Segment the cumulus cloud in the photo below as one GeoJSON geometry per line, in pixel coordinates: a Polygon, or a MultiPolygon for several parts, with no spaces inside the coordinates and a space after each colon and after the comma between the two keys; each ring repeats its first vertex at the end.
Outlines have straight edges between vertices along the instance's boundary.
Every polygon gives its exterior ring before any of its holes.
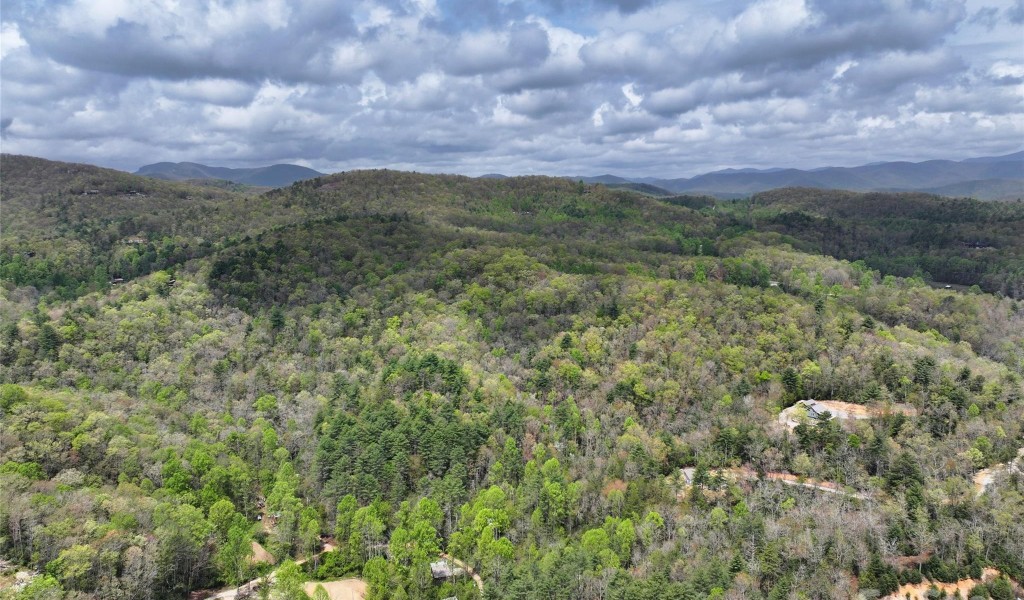
{"type": "Polygon", "coordinates": [[[6,5],[0,24],[0,124],[5,150],[131,169],[156,160],[193,160],[236,167],[292,160],[328,171],[381,165],[431,171],[583,174],[610,171],[626,175],[675,177],[726,166],[810,166],[935,158],[938,147],[952,157],[1017,150],[1024,133],[1024,50],[1019,33],[1024,11],[1022,0],[728,0],[711,4],[697,0],[305,0],[151,0],[68,0],[57,3],[13,2],[6,5]]]}
{"type": "Polygon", "coordinates": [[[500,97],[501,105],[517,114],[538,120],[552,115],[578,112],[581,106],[585,106],[584,98],[580,97],[579,92],[563,90],[524,90],[515,94],[500,97]]]}
{"type": "Polygon", "coordinates": [[[546,59],[550,52],[546,32],[534,22],[523,24],[514,24],[502,31],[491,30],[468,32],[462,35],[451,51],[446,67],[449,72],[458,75],[469,75],[496,72],[515,67],[530,68],[539,65],[546,59]]]}

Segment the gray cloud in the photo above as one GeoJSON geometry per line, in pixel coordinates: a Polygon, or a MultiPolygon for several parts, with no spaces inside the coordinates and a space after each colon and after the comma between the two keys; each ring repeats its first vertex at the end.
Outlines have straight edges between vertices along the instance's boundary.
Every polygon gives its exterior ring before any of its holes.
{"type": "Polygon", "coordinates": [[[463,34],[451,50],[451,54],[445,66],[447,71],[455,75],[471,75],[497,72],[516,67],[523,68],[535,67],[543,63],[550,53],[546,32],[536,24],[514,24],[503,31],[487,30],[463,34]]]}
{"type": "Polygon", "coordinates": [[[891,52],[863,60],[848,69],[841,77],[841,81],[851,87],[857,96],[877,96],[891,93],[902,86],[910,85],[915,86],[926,85],[930,83],[940,85],[949,78],[949,73],[963,73],[966,69],[966,64],[958,57],[944,51],[915,53],[891,52]]]}
{"type": "Polygon", "coordinates": [[[167,13],[168,8],[155,3],[128,4],[122,14],[111,14],[99,4],[76,0],[62,5],[42,5],[21,23],[21,34],[34,49],[64,64],[87,70],[136,77],[151,77],[163,79],[190,79],[198,77],[221,77],[258,81],[266,78],[292,81],[321,80],[330,66],[322,50],[337,40],[350,38],[358,33],[351,11],[342,3],[295,3],[296,9],[282,2],[243,2],[209,4],[198,2],[181,2],[178,13],[167,13]]]}
{"type": "Polygon", "coordinates": [[[189,0],[141,3],[68,0],[60,3],[10,2],[4,6],[0,130],[7,150],[131,169],[156,160],[192,160],[238,167],[290,160],[329,171],[378,165],[432,171],[535,173],[615,173],[673,177],[725,166],[816,166],[893,159],[913,160],[1015,151],[1024,137],[1024,52],[1015,23],[1024,22],[1024,4],[1019,0],[969,9],[960,1],[732,0],[711,5],[693,0],[490,1],[444,0],[336,1],[235,0],[218,4],[189,0]]]}
{"type": "Polygon", "coordinates": [[[998,24],[999,16],[1000,12],[998,8],[990,6],[986,6],[981,8],[970,17],[970,23],[981,24],[990,30],[998,24]]]}
{"type": "Polygon", "coordinates": [[[515,94],[502,97],[501,101],[505,107],[514,113],[538,120],[557,114],[575,113],[577,118],[581,116],[581,107],[585,106],[584,99],[576,92],[571,92],[564,90],[525,90],[515,94]]]}
{"type": "Polygon", "coordinates": [[[1008,7],[1005,12],[1007,19],[1014,24],[1020,24],[1024,23],[1024,0],[1015,0],[1012,6],[1008,7]]]}

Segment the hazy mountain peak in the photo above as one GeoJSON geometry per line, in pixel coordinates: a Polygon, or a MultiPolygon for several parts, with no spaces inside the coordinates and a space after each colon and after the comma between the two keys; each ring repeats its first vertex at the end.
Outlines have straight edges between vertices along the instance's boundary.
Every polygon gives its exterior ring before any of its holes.
{"type": "Polygon", "coordinates": [[[290,164],[278,164],[253,168],[237,168],[215,167],[192,162],[159,162],[140,167],[135,174],[169,180],[210,179],[222,180],[249,185],[271,187],[284,187],[296,182],[320,176],[324,174],[302,166],[290,164]]]}
{"type": "Polygon", "coordinates": [[[724,197],[736,197],[782,187],[807,187],[861,191],[906,190],[961,195],[957,192],[968,191],[975,198],[991,200],[1024,197],[1024,151],[1003,156],[974,158],[961,161],[931,160],[921,162],[895,161],[876,162],[854,167],[823,167],[811,169],[778,168],[766,169],[724,169],[687,178],[650,181],[653,185],[678,193],[703,193],[724,197]]]}

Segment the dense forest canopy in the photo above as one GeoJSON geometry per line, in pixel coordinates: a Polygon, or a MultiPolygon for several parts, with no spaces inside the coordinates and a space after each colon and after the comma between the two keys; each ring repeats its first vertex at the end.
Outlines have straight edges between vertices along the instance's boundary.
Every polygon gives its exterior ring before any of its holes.
{"type": "Polygon", "coordinates": [[[939,282],[967,286],[978,285],[982,290],[1024,299],[1024,202],[984,202],[967,198],[953,199],[921,194],[861,193],[803,189],[785,189],[757,194],[747,201],[732,204],[741,213],[746,209],[750,225],[760,230],[775,231],[794,238],[797,247],[842,258],[863,260],[871,267],[887,274],[905,277],[923,277],[939,282]]]}
{"type": "Polygon", "coordinates": [[[263,591],[274,598],[304,598],[303,581],[359,577],[369,598],[873,598],[895,593],[901,584],[976,579],[972,595],[1003,599],[1024,579],[1024,386],[1024,247],[1024,206],[910,194],[861,194],[801,189],[777,190],[734,202],[686,196],[664,198],[544,177],[485,179],[385,171],[342,172],[264,193],[154,180],[88,166],[2,156],[3,237],[0,241],[0,598],[179,598],[264,577],[263,591]],[[445,552],[479,576],[435,579],[431,569],[445,552]]]}

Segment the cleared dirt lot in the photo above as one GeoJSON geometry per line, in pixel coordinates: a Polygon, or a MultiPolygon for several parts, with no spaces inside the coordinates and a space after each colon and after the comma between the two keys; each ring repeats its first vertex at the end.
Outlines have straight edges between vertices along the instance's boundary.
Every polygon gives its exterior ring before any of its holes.
{"type": "Polygon", "coordinates": [[[945,591],[948,597],[952,597],[957,591],[964,600],[969,598],[968,594],[973,587],[979,583],[988,583],[1000,575],[998,570],[991,568],[985,568],[981,580],[969,579],[961,580],[955,583],[925,582],[918,584],[904,584],[893,594],[884,597],[880,600],[904,600],[908,597],[912,600],[925,600],[927,592],[933,585],[941,591],[945,591]]]}
{"type": "Polygon", "coordinates": [[[312,597],[317,585],[322,585],[328,593],[331,600],[364,600],[367,589],[367,584],[361,579],[350,579],[321,582],[307,582],[305,585],[305,592],[312,597]]]}

